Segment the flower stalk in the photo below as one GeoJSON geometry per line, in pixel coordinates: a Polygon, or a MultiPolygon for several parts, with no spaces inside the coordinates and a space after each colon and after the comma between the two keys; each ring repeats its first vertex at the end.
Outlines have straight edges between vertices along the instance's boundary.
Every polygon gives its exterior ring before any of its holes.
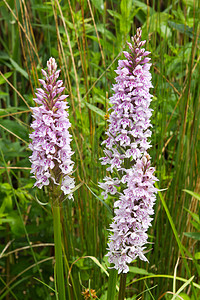
{"type": "Polygon", "coordinates": [[[53,205],[52,207],[53,211],[53,215],[54,233],[55,255],[55,259],[56,263],[55,267],[56,273],[56,278],[58,294],[58,299],[61,300],[66,300],[65,283],[64,272],[63,263],[62,244],[61,234],[62,230],[60,220],[60,206],[57,206],[53,205]]]}
{"type": "Polygon", "coordinates": [[[125,296],[126,282],[127,273],[122,273],[120,276],[120,285],[119,289],[118,300],[124,300],[125,296]]]}
{"type": "Polygon", "coordinates": [[[107,295],[107,300],[113,300],[115,299],[116,289],[117,280],[118,274],[117,269],[116,271],[113,267],[113,269],[110,269],[109,272],[108,288],[107,295]]]}

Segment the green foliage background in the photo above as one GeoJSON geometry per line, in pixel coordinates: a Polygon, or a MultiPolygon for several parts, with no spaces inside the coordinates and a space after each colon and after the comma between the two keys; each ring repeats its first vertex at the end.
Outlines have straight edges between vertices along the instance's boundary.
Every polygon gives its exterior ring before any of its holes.
{"type": "MultiPolygon", "coordinates": [[[[155,219],[149,233],[148,257],[149,264],[138,261],[132,264],[127,280],[126,299],[141,299],[173,299],[167,291],[175,292],[184,283],[177,279],[176,286],[172,276],[188,279],[194,274],[193,282],[198,283],[200,250],[198,242],[200,238],[199,211],[199,204],[196,198],[184,192],[183,188],[200,193],[199,164],[199,148],[200,93],[199,76],[200,72],[199,23],[200,8],[198,1],[186,0],[175,1],[97,0],[62,1],[22,0],[2,0],[0,4],[0,104],[0,236],[1,240],[0,251],[0,299],[55,299],[55,293],[41,282],[54,289],[54,275],[53,268],[54,260],[52,215],[47,193],[32,188],[34,181],[30,176],[30,163],[28,158],[31,152],[28,148],[32,107],[35,88],[39,86],[38,78],[42,78],[41,70],[50,56],[55,57],[60,68],[66,91],[69,96],[71,131],[73,138],[72,147],[75,152],[73,157],[76,167],[76,183],[82,185],[75,193],[75,202],[64,201],[62,209],[63,245],[65,252],[65,271],[67,275],[70,267],[70,287],[66,282],[68,299],[83,299],[82,290],[89,287],[96,290],[99,299],[105,299],[107,288],[107,276],[102,270],[108,266],[105,254],[111,213],[103,203],[98,183],[105,174],[105,168],[100,165],[99,159],[102,155],[101,144],[107,124],[104,116],[108,113],[109,103],[118,59],[123,59],[122,51],[127,48],[126,43],[135,32],[137,27],[142,26],[142,37],[147,40],[147,49],[152,52],[153,100],[151,106],[153,110],[152,123],[153,127],[151,155],[153,164],[156,168],[156,175],[159,179],[159,189],[165,189],[158,198],[155,208],[155,219]],[[100,269],[94,258],[80,258],[86,256],[93,256],[102,264],[100,269]],[[193,236],[184,235],[184,232],[195,232],[193,236]],[[136,280],[147,275],[152,278],[136,280]],[[178,244],[175,231],[180,242],[178,244]],[[164,276],[156,277],[152,274],[164,276]]],[[[198,288],[191,287],[189,282],[184,290],[189,296],[182,294],[183,299],[198,299],[198,288]]],[[[114,199],[110,198],[105,203],[112,209],[114,199]]]]}

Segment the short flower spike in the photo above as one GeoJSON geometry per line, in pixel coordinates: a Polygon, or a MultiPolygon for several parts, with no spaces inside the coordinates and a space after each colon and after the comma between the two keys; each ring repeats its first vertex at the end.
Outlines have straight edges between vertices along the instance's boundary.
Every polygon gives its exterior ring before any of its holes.
{"type": "Polygon", "coordinates": [[[32,165],[32,172],[36,181],[34,185],[41,189],[43,186],[47,186],[51,183],[60,186],[60,190],[66,195],[68,195],[68,198],[72,198],[72,191],[75,186],[74,179],[69,175],[72,174],[74,162],[70,159],[73,153],[70,146],[71,136],[68,130],[71,125],[68,118],[67,103],[65,100],[68,96],[61,93],[65,90],[62,80],[57,80],[59,76],[60,70],[57,70],[57,65],[54,58],[50,58],[47,64],[47,72],[42,70],[45,80],[39,80],[43,87],[44,88],[37,88],[36,98],[33,100],[41,106],[32,108],[34,120],[31,125],[34,131],[29,135],[32,140],[29,147],[33,152],[30,158],[32,165]]]}

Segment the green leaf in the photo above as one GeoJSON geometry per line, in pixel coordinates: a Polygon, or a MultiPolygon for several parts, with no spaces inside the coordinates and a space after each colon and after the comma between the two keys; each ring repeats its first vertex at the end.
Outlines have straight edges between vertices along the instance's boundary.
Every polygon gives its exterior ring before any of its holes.
{"type": "Polygon", "coordinates": [[[27,79],[29,79],[28,74],[25,70],[20,67],[11,57],[10,60],[10,61],[14,69],[27,79]]]}
{"type": "Polygon", "coordinates": [[[111,16],[116,18],[119,19],[121,18],[121,15],[115,11],[108,9],[107,10],[107,11],[111,16]]]}
{"type": "Polygon", "coordinates": [[[150,32],[157,32],[164,38],[168,37],[168,39],[171,35],[171,30],[169,26],[168,25],[168,21],[170,17],[170,15],[166,13],[162,12],[156,12],[148,18],[148,23],[146,21],[143,26],[143,35],[144,35],[148,34],[148,30],[150,32]],[[147,32],[147,24],[149,23],[149,27],[147,32]]]}
{"type": "Polygon", "coordinates": [[[7,221],[6,219],[8,214],[3,212],[4,208],[5,209],[4,202],[0,208],[0,224],[8,222],[7,221]]]}
{"type": "Polygon", "coordinates": [[[200,260],[200,252],[196,252],[194,256],[194,257],[196,260],[200,260]]]}
{"type": "Polygon", "coordinates": [[[155,275],[152,273],[150,273],[144,269],[136,267],[130,266],[129,268],[129,272],[142,275],[155,275]]]}
{"type": "Polygon", "coordinates": [[[8,212],[9,211],[13,209],[13,206],[12,197],[8,195],[8,196],[4,198],[5,204],[7,208],[8,212]]]}
{"type": "Polygon", "coordinates": [[[121,0],[120,6],[121,12],[122,14],[127,16],[127,18],[129,14],[132,7],[133,7],[132,0],[121,0]]]}
{"type": "Polygon", "coordinates": [[[180,293],[179,296],[184,300],[191,300],[191,299],[188,295],[184,293],[180,293]]]}
{"type": "Polygon", "coordinates": [[[18,212],[13,211],[11,212],[6,216],[8,217],[4,220],[4,224],[5,222],[10,224],[11,232],[16,236],[22,236],[24,234],[24,230],[20,217],[17,213],[18,212]]]}
{"type": "Polygon", "coordinates": [[[0,190],[3,192],[7,193],[12,191],[12,188],[10,184],[8,183],[2,183],[0,186],[0,190]]]}
{"type": "MultiPolygon", "coordinates": [[[[103,34],[104,36],[105,34],[106,39],[108,39],[114,41],[115,41],[116,37],[114,34],[105,28],[104,24],[97,24],[96,29],[97,27],[97,31],[103,34]]],[[[109,43],[106,43],[104,46],[107,45],[105,46],[109,47],[109,43]]]]}
{"type": "Polygon", "coordinates": [[[120,20],[120,31],[122,34],[126,34],[129,33],[130,30],[132,25],[132,21],[134,17],[139,11],[141,9],[140,7],[136,9],[135,8],[135,7],[132,0],[122,0],[120,4],[121,13],[120,20]]]}
{"type": "Polygon", "coordinates": [[[0,92],[0,98],[2,98],[2,99],[8,96],[9,94],[5,92],[1,91],[0,92]]]}
{"type": "Polygon", "coordinates": [[[191,38],[193,38],[193,30],[192,26],[191,28],[184,24],[178,24],[172,21],[168,21],[169,26],[178,31],[184,34],[185,34],[191,38]]]}
{"type": "Polygon", "coordinates": [[[48,13],[46,12],[52,12],[52,7],[49,5],[47,5],[48,3],[47,1],[45,6],[44,4],[43,6],[40,2],[40,4],[34,4],[34,3],[33,1],[32,8],[32,9],[37,11],[37,12],[39,11],[48,13]]]}
{"type": "Polygon", "coordinates": [[[103,0],[91,0],[91,1],[95,7],[95,8],[99,10],[100,13],[103,13],[104,11],[104,4],[103,0]]]}
{"type": "MultiPolygon", "coordinates": [[[[0,140],[0,148],[5,155],[6,159],[9,160],[13,158],[14,157],[16,158],[16,153],[18,154],[17,156],[24,157],[26,157],[27,159],[28,153],[26,150],[26,146],[24,147],[22,147],[20,142],[19,141],[15,142],[13,142],[8,139],[6,140],[0,140]]],[[[20,165],[20,160],[16,165],[19,163],[20,165]]],[[[25,165],[27,166],[31,165],[29,164],[30,165],[25,165]]],[[[1,121],[0,123],[1,125],[1,121]]]]}
{"type": "Polygon", "coordinates": [[[140,7],[142,9],[143,13],[145,13],[146,16],[148,9],[150,13],[150,15],[151,15],[156,12],[154,10],[153,8],[149,6],[144,3],[140,2],[142,1],[134,0],[134,4],[138,7],[140,7]]]}
{"type": "Polygon", "coordinates": [[[200,240],[200,232],[184,232],[184,235],[190,238],[192,238],[196,240],[200,240]]]}
{"type": "Polygon", "coordinates": [[[4,126],[7,129],[19,137],[24,140],[28,140],[28,132],[27,128],[20,124],[15,121],[9,120],[1,120],[0,118],[0,124],[4,126]]]}
{"type": "Polygon", "coordinates": [[[175,293],[172,299],[173,300],[177,299],[177,295],[179,295],[181,291],[182,292],[186,287],[187,286],[191,283],[195,276],[193,276],[185,282],[178,290],[176,293],[176,295],[175,293]]]}
{"type": "Polygon", "coordinates": [[[105,112],[94,105],[91,104],[86,102],[86,106],[91,110],[100,116],[104,119],[105,119],[104,116],[105,116],[105,112]]]}
{"type": "MultiPolygon", "coordinates": [[[[27,110],[27,107],[9,107],[5,109],[0,109],[0,114],[1,116],[6,115],[11,113],[15,113],[15,112],[27,110]]],[[[4,93],[7,95],[9,94],[4,93]]]]}
{"type": "Polygon", "coordinates": [[[200,224],[199,220],[198,222],[191,220],[190,221],[190,222],[192,225],[197,231],[197,232],[200,231],[200,224]]]}
{"type": "Polygon", "coordinates": [[[200,222],[198,214],[196,214],[192,212],[186,208],[184,208],[193,218],[197,223],[200,223],[200,222]]]}
{"type": "Polygon", "coordinates": [[[84,257],[79,257],[76,261],[75,260],[71,266],[72,267],[75,263],[80,262],[81,259],[85,259],[89,258],[99,267],[100,267],[101,270],[108,276],[109,276],[109,274],[104,267],[97,259],[96,257],[90,256],[82,256],[84,257]]]}
{"type": "MultiPolygon", "coordinates": [[[[7,79],[14,73],[12,72],[8,72],[4,74],[3,74],[6,79],[7,79]]],[[[0,75],[0,85],[5,83],[7,81],[2,77],[4,76],[0,75]]]]}
{"type": "Polygon", "coordinates": [[[182,190],[186,192],[196,199],[200,201],[200,194],[197,193],[186,189],[184,189],[182,190]]]}

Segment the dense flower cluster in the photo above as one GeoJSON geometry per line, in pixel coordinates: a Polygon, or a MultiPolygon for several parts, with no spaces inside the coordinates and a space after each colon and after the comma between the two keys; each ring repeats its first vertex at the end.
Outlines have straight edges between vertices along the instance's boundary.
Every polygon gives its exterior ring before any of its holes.
{"type": "Polygon", "coordinates": [[[70,175],[72,172],[74,163],[71,159],[72,151],[70,146],[71,136],[68,130],[71,125],[68,118],[68,113],[66,110],[68,107],[65,99],[69,96],[65,95],[61,95],[65,88],[62,80],[57,80],[59,76],[60,70],[57,70],[57,65],[54,58],[50,58],[47,64],[47,71],[41,70],[46,80],[39,80],[43,87],[44,88],[37,88],[36,98],[33,100],[41,106],[32,108],[34,121],[30,126],[35,130],[29,135],[33,142],[28,146],[33,152],[30,158],[32,165],[32,172],[36,181],[34,185],[41,189],[42,187],[50,184],[50,182],[60,186],[61,190],[70,198],[72,198],[71,190],[75,187],[74,180],[70,175]]]}
{"type": "Polygon", "coordinates": [[[118,67],[116,73],[119,75],[115,78],[117,83],[113,86],[114,94],[110,99],[112,106],[109,121],[109,126],[106,133],[108,137],[103,143],[106,147],[104,151],[105,155],[101,160],[103,165],[108,165],[107,170],[116,177],[105,177],[104,182],[99,184],[104,191],[103,193],[105,200],[109,193],[119,199],[114,204],[114,211],[115,215],[111,227],[111,233],[108,244],[109,250],[108,254],[109,262],[114,264],[114,268],[121,272],[125,273],[129,271],[128,264],[138,257],[143,260],[147,260],[144,255],[144,251],[148,236],[146,232],[151,224],[153,210],[153,206],[156,200],[155,195],[157,191],[154,184],[157,179],[153,174],[155,169],[150,166],[150,157],[146,150],[151,147],[148,139],[151,135],[150,125],[151,110],[149,107],[152,96],[148,90],[153,87],[151,83],[151,75],[149,71],[151,65],[148,56],[149,52],[141,47],[145,45],[146,41],[141,41],[141,29],[138,28],[136,34],[132,39],[132,43],[128,43],[130,53],[124,52],[126,59],[118,61],[118,67]]]}

